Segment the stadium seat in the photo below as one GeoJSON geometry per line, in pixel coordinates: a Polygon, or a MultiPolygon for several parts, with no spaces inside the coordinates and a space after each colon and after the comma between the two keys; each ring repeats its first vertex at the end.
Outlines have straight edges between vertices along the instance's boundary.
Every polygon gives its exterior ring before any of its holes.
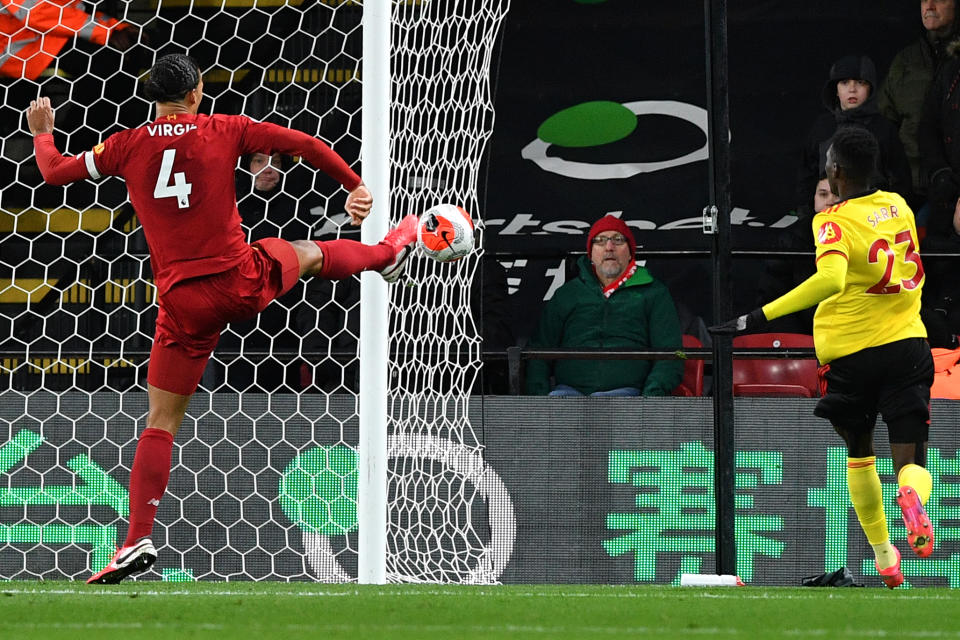
{"type": "MultiPolygon", "coordinates": [[[[735,396],[815,397],[819,395],[818,376],[818,364],[815,358],[807,359],[751,359],[735,358],[733,362],[733,392],[735,396]]],[[[786,348],[813,348],[813,336],[803,334],[783,333],[763,333],[733,337],[732,345],[734,349],[753,348],[777,349],[786,348]]]]}
{"type": "MultiPolygon", "coordinates": [[[[704,360],[697,358],[689,358],[684,361],[684,370],[683,377],[680,384],[672,393],[673,396],[682,396],[686,397],[699,396],[703,396],[704,366],[704,360]]],[[[699,348],[703,346],[699,339],[692,335],[684,334],[682,338],[683,347],[692,348],[699,348]]]]}

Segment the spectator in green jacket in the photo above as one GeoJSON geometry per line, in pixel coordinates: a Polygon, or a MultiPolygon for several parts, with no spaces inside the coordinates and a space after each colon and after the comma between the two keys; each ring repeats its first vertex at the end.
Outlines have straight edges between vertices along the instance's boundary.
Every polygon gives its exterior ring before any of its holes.
{"type": "MultiPolygon", "coordinates": [[[[934,76],[947,56],[945,48],[957,35],[960,12],[956,12],[956,0],[921,0],[920,5],[923,31],[918,39],[896,54],[878,94],[878,104],[881,114],[896,125],[911,168],[914,193],[921,198],[926,196],[928,184],[926,174],[921,167],[921,154],[918,141],[918,130],[923,112],[924,101],[934,76]]],[[[926,212],[917,211],[918,225],[926,221],[926,212]]]]}
{"type": "MultiPolygon", "coordinates": [[[[542,348],[679,349],[681,345],[680,325],[674,303],[666,287],[635,262],[636,241],[630,229],[618,218],[608,215],[591,226],[587,241],[587,255],[578,260],[579,275],[559,288],[547,303],[529,346],[542,348]]],[[[594,360],[530,360],[526,370],[526,392],[531,395],[572,396],[669,396],[681,381],[684,365],[678,360],[594,360]],[[550,382],[551,372],[554,380],[552,388],[550,382]]]]}

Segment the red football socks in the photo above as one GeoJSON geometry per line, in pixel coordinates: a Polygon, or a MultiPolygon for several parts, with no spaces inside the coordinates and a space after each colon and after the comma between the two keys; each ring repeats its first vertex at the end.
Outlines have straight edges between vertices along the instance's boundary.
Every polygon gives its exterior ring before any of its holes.
{"type": "Polygon", "coordinates": [[[382,270],[392,263],[396,256],[395,249],[385,244],[367,245],[357,241],[345,239],[338,239],[329,241],[316,241],[324,256],[322,268],[317,276],[324,279],[337,280],[342,279],[366,270],[382,270]]]}
{"type": "Polygon", "coordinates": [[[160,500],[165,492],[169,480],[172,448],[174,437],[170,432],[161,429],[147,428],[141,433],[135,455],[129,483],[129,497],[130,509],[129,528],[124,546],[130,546],[141,538],[150,536],[160,500]]]}

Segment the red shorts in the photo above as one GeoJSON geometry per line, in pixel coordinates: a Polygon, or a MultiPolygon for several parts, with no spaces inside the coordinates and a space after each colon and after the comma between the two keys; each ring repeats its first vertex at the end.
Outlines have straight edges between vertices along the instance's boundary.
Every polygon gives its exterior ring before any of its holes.
{"type": "Polygon", "coordinates": [[[186,280],[176,284],[160,297],[154,340],[148,367],[148,383],[157,388],[182,395],[190,395],[196,390],[208,360],[218,341],[221,333],[228,323],[248,319],[260,312],[274,299],[293,287],[299,276],[299,262],[297,254],[289,242],[278,238],[268,238],[253,243],[250,253],[241,263],[225,272],[186,280]]]}

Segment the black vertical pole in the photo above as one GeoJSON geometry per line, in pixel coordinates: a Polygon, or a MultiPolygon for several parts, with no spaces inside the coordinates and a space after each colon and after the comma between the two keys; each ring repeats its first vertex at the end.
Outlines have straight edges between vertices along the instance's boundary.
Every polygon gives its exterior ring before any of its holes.
{"type": "MultiPolygon", "coordinates": [[[[707,106],[709,117],[709,205],[704,217],[711,217],[713,276],[713,309],[715,321],[724,321],[732,316],[731,254],[730,247],[730,163],[729,144],[727,6],[726,0],[705,0],[705,43],[707,66],[707,106]]],[[[735,449],[732,378],[731,340],[724,338],[713,340],[713,389],[716,523],[715,527],[716,569],[717,574],[737,574],[734,512],[735,468],[735,449]]]]}

